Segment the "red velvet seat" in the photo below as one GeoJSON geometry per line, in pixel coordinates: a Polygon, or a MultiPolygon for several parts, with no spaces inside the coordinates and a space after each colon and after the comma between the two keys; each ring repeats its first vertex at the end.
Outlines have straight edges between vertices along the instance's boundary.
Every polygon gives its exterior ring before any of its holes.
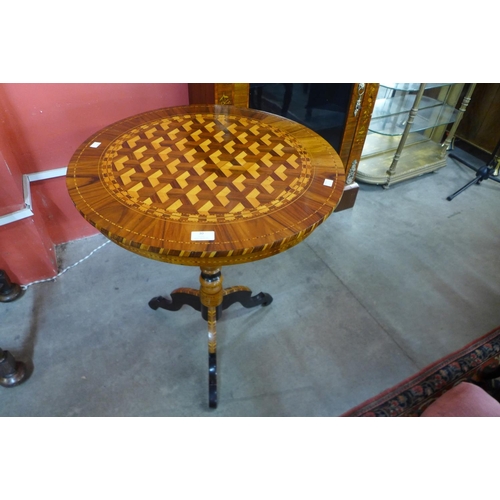
{"type": "Polygon", "coordinates": [[[422,413],[421,417],[500,417],[500,403],[479,387],[471,383],[463,382],[448,391],[433,403],[422,413]]]}

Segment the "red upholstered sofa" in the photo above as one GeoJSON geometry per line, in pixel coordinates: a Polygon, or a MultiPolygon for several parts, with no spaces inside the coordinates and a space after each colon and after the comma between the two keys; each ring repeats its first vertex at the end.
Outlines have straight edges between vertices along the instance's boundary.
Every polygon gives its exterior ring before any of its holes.
{"type": "Polygon", "coordinates": [[[440,397],[434,402],[422,413],[421,417],[500,417],[500,403],[481,388],[473,384],[466,382],[462,382],[455,386],[440,397]]]}

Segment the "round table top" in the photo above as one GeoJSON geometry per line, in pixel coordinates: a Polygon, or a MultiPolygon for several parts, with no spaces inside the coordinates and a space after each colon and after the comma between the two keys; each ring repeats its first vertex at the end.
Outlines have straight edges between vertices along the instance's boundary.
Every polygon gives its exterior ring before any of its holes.
{"type": "Polygon", "coordinates": [[[144,113],[119,121],[95,133],[78,148],[69,162],[66,181],[70,196],[83,217],[110,239],[124,248],[147,257],[172,263],[201,266],[218,266],[258,260],[281,252],[300,242],[331,214],[342,197],[344,182],[344,168],[338,155],[328,142],[311,130],[291,120],[257,110],[215,105],[195,105],[161,109],[144,113]]]}

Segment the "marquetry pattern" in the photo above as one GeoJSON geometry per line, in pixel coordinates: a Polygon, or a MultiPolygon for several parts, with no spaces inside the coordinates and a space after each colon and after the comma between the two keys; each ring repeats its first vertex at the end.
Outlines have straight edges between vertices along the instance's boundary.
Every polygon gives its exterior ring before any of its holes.
{"type": "Polygon", "coordinates": [[[250,118],[227,115],[194,115],[186,114],[156,121],[129,131],[110,144],[101,164],[101,174],[104,184],[115,198],[140,211],[158,218],[180,221],[221,223],[268,214],[292,201],[306,189],[311,179],[311,161],[301,145],[291,136],[278,129],[250,118]]]}
{"type": "Polygon", "coordinates": [[[247,108],[213,105],[197,105],[161,109],[140,114],[117,122],[97,132],[79,147],[68,164],[67,183],[69,193],[80,213],[103,234],[126,249],[150,258],[177,264],[204,266],[235,264],[261,259],[282,252],[303,240],[331,214],[342,196],[344,183],[344,168],[337,154],[323,138],[302,125],[278,116],[247,108]]]}

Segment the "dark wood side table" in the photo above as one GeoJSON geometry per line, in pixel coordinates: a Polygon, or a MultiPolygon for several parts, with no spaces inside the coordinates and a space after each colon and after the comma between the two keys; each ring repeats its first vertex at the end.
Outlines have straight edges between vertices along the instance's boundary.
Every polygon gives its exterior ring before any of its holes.
{"type": "Polygon", "coordinates": [[[238,301],[245,307],[270,304],[272,297],[265,293],[253,294],[247,287],[238,286],[224,289],[221,267],[259,260],[282,252],[302,241],[332,213],[342,196],[344,185],[344,168],[335,150],[321,137],[307,128],[285,118],[259,111],[219,105],[195,105],[156,110],[131,117],[111,125],[93,135],[78,148],[68,165],[67,184],[70,196],[83,217],[115,243],[139,255],[169,263],[201,267],[200,290],[180,288],[173,291],[170,298],[154,297],[149,304],[153,309],[177,310],[186,304],[200,311],[208,324],[209,368],[209,407],[217,407],[216,324],[223,309],[238,301]]]}

